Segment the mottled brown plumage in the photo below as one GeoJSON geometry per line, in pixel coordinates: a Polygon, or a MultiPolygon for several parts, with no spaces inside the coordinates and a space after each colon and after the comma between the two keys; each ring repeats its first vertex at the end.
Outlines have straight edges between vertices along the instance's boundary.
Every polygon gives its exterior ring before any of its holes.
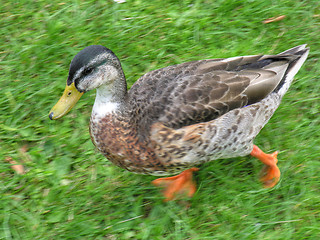
{"type": "MultiPolygon", "coordinates": [[[[226,59],[216,59],[195,61],[171,66],[150,72],[141,77],[127,93],[125,79],[119,59],[108,49],[101,46],[90,46],[81,51],[73,60],[71,64],[67,85],[76,88],[80,93],[97,87],[97,96],[93,109],[90,124],[90,132],[93,143],[108,159],[118,166],[133,172],[157,175],[163,175],[176,173],[214,159],[242,156],[252,153],[254,139],[261,129],[268,121],[278,107],[283,96],[289,87],[294,77],[307,57],[309,50],[304,44],[276,55],[260,55],[237,57],[226,59]]],[[[59,118],[60,116],[54,108],[50,114],[50,118],[59,118]]],[[[256,150],[254,155],[259,156],[260,152],[256,150]]]]}
{"type": "Polygon", "coordinates": [[[93,141],[99,150],[111,161],[121,167],[133,172],[160,175],[176,173],[201,163],[215,159],[248,155],[252,151],[254,138],[269,119],[278,106],[282,96],[274,90],[285,76],[285,72],[306,50],[296,55],[289,55],[285,53],[273,56],[258,56],[238,57],[229,59],[203,60],[180,64],[149,72],[138,80],[132,87],[125,98],[123,106],[113,113],[97,121],[94,112],[91,119],[91,133],[93,141]]]}

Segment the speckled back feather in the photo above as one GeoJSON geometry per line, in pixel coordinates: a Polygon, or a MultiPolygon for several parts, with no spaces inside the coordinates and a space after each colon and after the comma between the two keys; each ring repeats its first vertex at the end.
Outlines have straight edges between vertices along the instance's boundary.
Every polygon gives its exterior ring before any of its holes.
{"type": "Polygon", "coordinates": [[[144,131],[150,127],[154,122],[160,122],[167,126],[175,129],[194,124],[213,120],[233,109],[241,108],[247,105],[255,103],[263,99],[275,89],[283,77],[287,68],[298,56],[293,55],[261,55],[238,57],[226,59],[222,59],[202,60],[175,65],[153,71],[148,73],[143,76],[133,85],[128,94],[130,105],[134,108],[134,112],[137,113],[136,120],[138,126],[143,126],[144,131]]]}

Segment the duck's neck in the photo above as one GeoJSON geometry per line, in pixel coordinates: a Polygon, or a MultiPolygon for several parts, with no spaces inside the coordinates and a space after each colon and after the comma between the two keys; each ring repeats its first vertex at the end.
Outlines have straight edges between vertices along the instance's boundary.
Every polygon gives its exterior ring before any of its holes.
{"type": "Polygon", "coordinates": [[[125,78],[123,74],[121,74],[121,77],[119,77],[113,82],[109,84],[105,84],[96,89],[96,97],[94,105],[91,113],[97,117],[103,117],[109,114],[111,114],[119,109],[124,107],[127,93],[127,89],[126,82],[125,78]]]}

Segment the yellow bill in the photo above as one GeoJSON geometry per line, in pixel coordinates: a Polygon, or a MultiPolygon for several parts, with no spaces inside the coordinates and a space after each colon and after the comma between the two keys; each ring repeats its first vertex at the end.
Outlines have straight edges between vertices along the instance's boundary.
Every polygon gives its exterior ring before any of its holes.
{"type": "Polygon", "coordinates": [[[66,86],[66,87],[62,96],[60,99],[51,110],[49,114],[49,118],[52,120],[58,119],[62,117],[68,113],[77,102],[83,94],[83,92],[79,92],[76,88],[73,82],[70,86],[66,86]]]}

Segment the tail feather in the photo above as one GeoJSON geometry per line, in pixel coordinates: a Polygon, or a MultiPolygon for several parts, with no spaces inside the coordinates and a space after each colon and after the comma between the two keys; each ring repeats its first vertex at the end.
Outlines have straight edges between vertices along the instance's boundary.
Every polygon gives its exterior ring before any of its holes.
{"type": "Polygon", "coordinates": [[[287,50],[278,54],[279,55],[293,55],[291,54],[296,55],[299,51],[303,50],[308,49],[310,48],[306,48],[307,44],[304,44],[297,46],[287,50]]]}
{"type": "Polygon", "coordinates": [[[276,91],[279,95],[283,96],[286,92],[291,84],[292,81],[294,77],[297,73],[303,64],[306,60],[309,53],[310,48],[306,48],[306,44],[305,44],[298,46],[285,51],[277,55],[293,55],[297,57],[293,60],[294,61],[289,62],[289,65],[284,75],[284,76],[278,85],[274,90],[275,93],[276,91]]]}

